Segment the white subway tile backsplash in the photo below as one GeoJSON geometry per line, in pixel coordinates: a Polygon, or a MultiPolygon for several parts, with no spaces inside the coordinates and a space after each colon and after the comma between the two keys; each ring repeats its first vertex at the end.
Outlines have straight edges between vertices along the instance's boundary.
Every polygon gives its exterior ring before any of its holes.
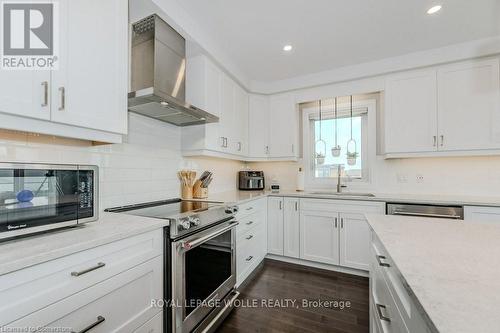
{"type": "Polygon", "coordinates": [[[123,144],[93,146],[89,141],[69,139],[11,131],[0,131],[0,161],[40,163],[85,164],[99,165],[100,173],[100,209],[150,201],[174,198],[180,196],[180,187],[176,172],[187,165],[195,165],[199,174],[206,169],[215,172],[215,178],[209,192],[214,193],[236,189],[235,177],[237,172],[242,166],[240,162],[203,158],[183,159],[181,151],[181,131],[179,127],[136,115],[129,114],[129,133],[123,144]]]}

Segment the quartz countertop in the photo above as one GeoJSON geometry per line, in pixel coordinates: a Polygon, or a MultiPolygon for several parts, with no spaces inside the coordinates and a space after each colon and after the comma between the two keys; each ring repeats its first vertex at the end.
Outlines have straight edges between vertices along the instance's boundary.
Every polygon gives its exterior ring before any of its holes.
{"type": "Polygon", "coordinates": [[[498,265],[500,256],[500,224],[473,222],[460,222],[441,219],[376,215],[367,215],[367,220],[391,257],[406,283],[406,287],[411,289],[409,293],[425,312],[423,318],[430,318],[437,331],[454,333],[467,332],[500,332],[500,317],[498,313],[500,306],[500,266],[498,265]]]}
{"type": "Polygon", "coordinates": [[[344,200],[370,201],[387,202],[419,203],[424,204],[455,205],[482,206],[489,206],[500,207],[500,198],[494,197],[462,196],[430,195],[420,194],[399,194],[373,193],[374,197],[358,196],[350,196],[334,195],[326,193],[312,193],[315,192],[329,192],[324,190],[312,191],[306,191],[300,192],[288,190],[283,190],[278,193],[267,191],[236,191],[223,192],[211,195],[205,200],[229,203],[239,203],[239,204],[267,196],[278,196],[293,197],[344,200]]]}
{"type": "Polygon", "coordinates": [[[62,257],[68,255],[139,234],[158,229],[168,225],[168,220],[156,219],[123,214],[101,212],[98,221],[71,228],[58,230],[8,241],[0,243],[0,275],[4,274],[62,257]]]}

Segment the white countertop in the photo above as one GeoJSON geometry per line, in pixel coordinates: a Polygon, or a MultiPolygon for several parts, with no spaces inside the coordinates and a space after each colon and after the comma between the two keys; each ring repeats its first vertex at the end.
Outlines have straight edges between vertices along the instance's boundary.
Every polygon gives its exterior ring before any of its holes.
{"type": "MultiPolygon", "coordinates": [[[[228,203],[242,203],[260,198],[266,196],[279,196],[296,197],[324,199],[345,200],[370,201],[389,202],[419,203],[426,204],[457,205],[482,206],[491,206],[500,207],[500,198],[492,197],[462,196],[450,196],[414,194],[397,194],[375,193],[373,197],[348,196],[311,193],[316,191],[307,191],[301,192],[284,190],[278,193],[274,193],[269,191],[236,191],[223,192],[209,195],[208,201],[216,201],[228,203]]],[[[317,192],[322,192],[319,189],[317,192]]]]}
{"type": "Polygon", "coordinates": [[[168,225],[168,220],[148,218],[122,214],[101,212],[99,220],[82,226],[52,232],[0,243],[0,275],[38,264],[115,241],[164,227],[168,225]]]}
{"type": "Polygon", "coordinates": [[[461,222],[439,219],[390,216],[380,215],[367,215],[368,221],[391,257],[414,295],[439,332],[457,333],[462,332],[500,332],[500,264],[500,224],[465,222],[461,222]]]}

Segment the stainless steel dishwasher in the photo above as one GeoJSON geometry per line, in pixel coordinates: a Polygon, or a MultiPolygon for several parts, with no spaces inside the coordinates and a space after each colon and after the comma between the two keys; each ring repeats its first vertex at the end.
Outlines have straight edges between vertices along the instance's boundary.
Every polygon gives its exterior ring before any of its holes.
{"type": "Polygon", "coordinates": [[[464,213],[463,206],[447,206],[437,205],[419,204],[397,203],[387,203],[386,208],[386,214],[390,215],[411,216],[418,217],[443,218],[459,220],[464,220],[464,213]]]}

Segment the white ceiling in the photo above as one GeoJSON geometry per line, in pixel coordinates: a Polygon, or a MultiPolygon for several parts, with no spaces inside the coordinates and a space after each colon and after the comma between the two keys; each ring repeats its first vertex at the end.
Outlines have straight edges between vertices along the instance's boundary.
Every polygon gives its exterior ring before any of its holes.
{"type": "Polygon", "coordinates": [[[366,62],[483,38],[500,35],[500,0],[294,0],[180,0],[179,2],[193,19],[209,34],[251,80],[265,82],[280,80],[366,62]],[[427,9],[437,3],[442,4],[444,9],[432,16],[426,14],[427,9]],[[281,48],[286,44],[293,44],[294,50],[286,55],[281,48]]]}

